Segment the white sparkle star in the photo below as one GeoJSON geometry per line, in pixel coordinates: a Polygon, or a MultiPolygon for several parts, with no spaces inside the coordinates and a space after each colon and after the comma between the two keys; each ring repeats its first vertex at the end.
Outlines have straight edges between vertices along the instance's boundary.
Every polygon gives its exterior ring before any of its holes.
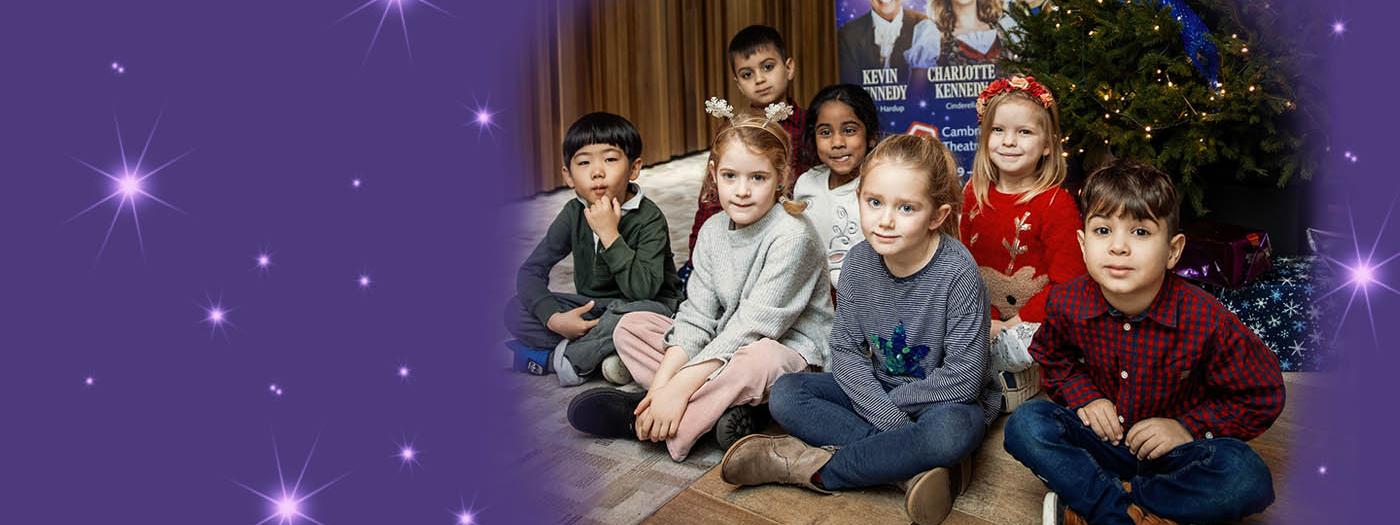
{"type": "Polygon", "coordinates": [[[255,269],[262,273],[267,273],[273,265],[273,261],[272,259],[273,253],[267,250],[260,250],[254,258],[255,262],[255,269]]]}
{"type": "Polygon", "coordinates": [[[419,465],[419,458],[422,452],[415,448],[411,440],[405,439],[404,441],[396,444],[396,452],[394,456],[400,461],[400,469],[409,468],[411,472],[415,467],[419,465]]]}
{"type": "Polygon", "coordinates": [[[119,76],[124,75],[125,71],[124,65],[114,60],[110,65],[110,69],[114,72],[113,73],[119,76]]]}
{"type": "Polygon", "coordinates": [[[1400,295],[1399,291],[1379,279],[1378,270],[1385,265],[1400,257],[1400,253],[1393,254],[1379,262],[1373,262],[1375,253],[1394,208],[1396,198],[1393,198],[1384,218],[1381,222],[1372,245],[1368,253],[1362,254],[1356,230],[1355,221],[1350,209],[1348,211],[1355,253],[1355,262],[1348,264],[1326,255],[1322,256],[1328,261],[1345,270],[1347,277],[1340,285],[1313,300],[1320,303],[1329,296],[1347,287],[1351,287],[1351,293],[1343,312],[1338,320],[1337,334],[1345,325],[1346,319],[1358,293],[1362,295],[1366,304],[1374,343],[1379,345],[1379,341],[1369,292],[1373,286],[1381,288],[1400,295]]]}
{"type": "Polygon", "coordinates": [[[1326,465],[1320,465],[1317,470],[1318,474],[1323,476],[1327,475],[1328,469],[1326,465]]]}
{"type": "Polygon", "coordinates": [[[404,34],[406,50],[411,61],[412,57],[411,44],[404,10],[406,5],[410,7],[414,4],[422,4],[449,16],[453,16],[449,12],[426,0],[368,0],[339,19],[335,23],[339,23],[377,3],[383,4],[383,11],[374,31],[362,64],[367,63],[368,57],[375,45],[384,24],[392,9],[396,11],[404,34]]]}
{"type": "Polygon", "coordinates": [[[286,482],[277,446],[274,439],[274,457],[277,469],[279,485],[275,496],[262,492],[236,481],[234,483],[260,497],[269,503],[271,514],[255,525],[262,525],[276,520],[276,525],[294,525],[302,520],[318,525],[325,525],[305,513],[304,502],[344,478],[343,475],[305,494],[300,493],[302,481],[315,450],[317,442],[314,442],[294,483],[289,487],[286,482]]]}
{"type": "Polygon", "coordinates": [[[464,500],[460,501],[458,509],[451,512],[455,520],[454,523],[457,525],[478,525],[477,518],[478,511],[475,507],[475,497],[471,506],[467,505],[464,500]]]}
{"type": "Polygon", "coordinates": [[[83,382],[85,386],[90,387],[95,386],[95,379],[93,375],[89,375],[84,378],[83,382]]]}
{"type": "Polygon", "coordinates": [[[370,276],[367,274],[360,274],[357,279],[357,283],[360,288],[365,289],[369,288],[372,282],[370,276]]]}
{"type": "Polygon", "coordinates": [[[280,386],[275,383],[269,384],[268,390],[271,394],[276,397],[281,397],[283,394],[283,390],[280,386]]]}
{"type": "Polygon", "coordinates": [[[397,370],[397,374],[402,380],[406,381],[409,379],[411,370],[407,365],[400,365],[397,370]]]}
{"type": "Polygon", "coordinates": [[[202,321],[210,326],[210,335],[212,339],[216,331],[222,333],[227,340],[226,326],[230,327],[234,326],[229,319],[229,313],[233,310],[222,304],[222,299],[215,300],[206,296],[206,304],[201,306],[204,313],[202,321]]]}
{"type": "Polygon", "coordinates": [[[355,189],[359,189],[362,185],[362,179],[358,178],[356,178],[351,181],[351,186],[355,189]]]}
{"type": "Polygon", "coordinates": [[[1331,33],[1335,36],[1342,36],[1347,30],[1345,21],[1339,20],[1334,20],[1331,25],[1331,33]]]}
{"type": "Polygon", "coordinates": [[[98,259],[102,255],[123,209],[129,206],[140,249],[144,255],[144,241],[141,230],[137,204],[142,200],[149,199],[178,212],[184,213],[180,209],[152,194],[149,190],[147,180],[184,157],[191,152],[186,152],[149,171],[143,171],[142,165],[163,113],[157,116],[144,145],[134,164],[129,163],[121,133],[120,123],[114,115],[117,132],[117,138],[122,166],[114,173],[100,169],[89,163],[74,157],[75,161],[103,176],[107,177],[112,183],[112,189],[109,194],[73,216],[69,221],[76,219],[103,204],[116,199],[114,214],[98,251],[98,259]]]}
{"type": "Polygon", "coordinates": [[[490,103],[489,98],[485,104],[474,99],[471,105],[463,103],[460,104],[470,112],[471,118],[468,122],[464,123],[463,126],[476,126],[478,129],[478,138],[483,133],[491,133],[495,128],[499,127],[496,121],[499,113],[489,107],[490,103]]]}

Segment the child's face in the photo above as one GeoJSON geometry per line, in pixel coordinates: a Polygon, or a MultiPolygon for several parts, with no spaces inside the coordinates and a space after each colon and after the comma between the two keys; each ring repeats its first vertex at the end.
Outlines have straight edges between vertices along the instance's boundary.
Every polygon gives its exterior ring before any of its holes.
{"type": "Polygon", "coordinates": [[[866,128],[849,105],[838,101],[829,101],[821,106],[814,129],[816,147],[819,160],[831,169],[833,174],[845,177],[858,169],[868,152],[869,142],[866,128]]]}
{"type": "Polygon", "coordinates": [[[778,173],[770,159],[752,151],[735,138],[731,138],[721,157],[713,169],[720,203],[723,209],[737,227],[743,227],[762,219],[777,202],[778,173]]]}
{"type": "Polygon", "coordinates": [[[884,257],[898,256],[925,246],[930,236],[937,235],[937,229],[947,218],[951,209],[950,205],[934,206],[927,192],[928,175],[904,166],[883,164],[864,174],[860,195],[860,218],[865,237],[875,251],[884,257]]]}
{"type": "Polygon", "coordinates": [[[595,202],[605,198],[616,198],[620,201],[626,199],[628,182],[637,178],[641,165],[641,158],[629,162],[624,152],[618,147],[608,144],[591,144],[579,149],[568,162],[561,172],[568,186],[574,190],[578,196],[589,202],[595,202]]]}
{"type": "Polygon", "coordinates": [[[998,105],[993,115],[987,145],[991,162],[996,166],[1000,175],[1005,178],[1018,179],[1034,174],[1039,162],[1051,153],[1048,131],[1042,125],[1044,109],[1029,101],[1018,99],[1009,99],[998,105]]]}
{"type": "Polygon", "coordinates": [[[1164,220],[1138,220],[1121,213],[1111,217],[1096,215],[1089,217],[1083,230],[1078,231],[1078,237],[1088,272],[1107,295],[1126,296],[1150,292],[1154,295],[1165,277],[1165,272],[1175,266],[1185,243],[1185,236],[1179,233],[1169,238],[1164,220]]]}
{"type": "Polygon", "coordinates": [[[784,60],[774,46],[763,46],[747,57],[737,54],[731,55],[735,79],[744,95],[753,103],[764,106],[785,99],[788,85],[794,74],[794,64],[791,58],[784,60]]]}

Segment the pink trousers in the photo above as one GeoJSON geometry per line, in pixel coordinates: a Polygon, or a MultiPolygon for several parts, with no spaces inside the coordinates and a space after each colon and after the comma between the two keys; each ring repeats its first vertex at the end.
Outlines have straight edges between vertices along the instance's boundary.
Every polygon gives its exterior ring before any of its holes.
{"type": "MultiPolygon", "coordinates": [[[[780,375],[805,370],[809,364],[797,352],[775,341],[765,338],[739,348],[724,367],[693,394],[681,419],[676,437],[666,441],[671,458],[676,461],[683,461],[697,441],[709,431],[727,408],[743,404],[757,405],[766,401],[771,387],[780,375]]],[[[665,354],[664,336],[673,324],[672,318],[649,312],[633,312],[622,317],[614,332],[614,343],[618,354],[634,379],[642,386],[649,389],[665,354]]]]}

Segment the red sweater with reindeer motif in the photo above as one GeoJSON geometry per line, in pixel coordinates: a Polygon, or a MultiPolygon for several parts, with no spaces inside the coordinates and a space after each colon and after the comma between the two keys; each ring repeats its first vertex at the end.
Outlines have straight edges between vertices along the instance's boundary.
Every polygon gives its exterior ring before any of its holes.
{"type": "Polygon", "coordinates": [[[994,318],[1004,320],[1019,315],[1024,322],[1042,322],[1045,316],[1045,303],[1050,287],[1069,281],[1087,271],[1076,236],[1083,223],[1074,197],[1060,186],[1043,192],[1026,202],[1018,204],[1021,194],[1006,194],[989,187],[986,206],[978,206],[971,184],[966,184],[960,228],[961,239],[972,254],[986,284],[994,318]]]}

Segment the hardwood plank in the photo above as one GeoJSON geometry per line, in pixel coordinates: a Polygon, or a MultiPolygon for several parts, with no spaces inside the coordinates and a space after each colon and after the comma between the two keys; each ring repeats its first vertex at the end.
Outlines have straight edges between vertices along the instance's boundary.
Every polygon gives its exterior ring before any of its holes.
{"type": "Polygon", "coordinates": [[[777,522],[692,489],[688,489],[681,492],[641,523],[643,524],[668,525],[676,525],[722,523],[732,525],[776,525],[777,522]]]}

